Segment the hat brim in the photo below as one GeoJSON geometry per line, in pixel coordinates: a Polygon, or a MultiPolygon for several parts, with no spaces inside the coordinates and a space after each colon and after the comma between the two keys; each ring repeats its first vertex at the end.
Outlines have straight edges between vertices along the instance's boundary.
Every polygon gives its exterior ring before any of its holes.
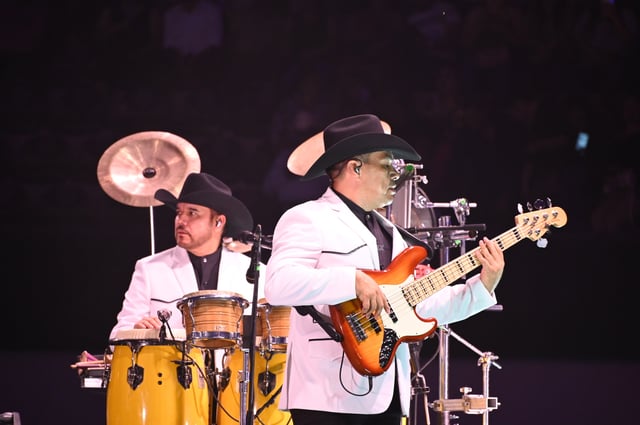
{"type": "Polygon", "coordinates": [[[395,159],[402,159],[416,161],[422,159],[412,146],[402,139],[392,134],[380,133],[370,133],[368,134],[360,134],[349,137],[333,145],[325,152],[311,165],[306,173],[302,176],[301,180],[309,180],[323,175],[326,169],[339,162],[361,154],[382,151],[391,152],[395,159]]]}
{"type": "MultiPolygon", "coordinates": [[[[324,152],[324,148],[323,131],[317,133],[296,147],[288,158],[287,167],[291,173],[300,176],[305,176],[316,161],[321,157],[324,152]]],[[[383,131],[387,134],[391,134],[391,126],[386,122],[381,120],[380,122],[383,128],[383,131]]]]}
{"type": "Polygon", "coordinates": [[[212,193],[209,191],[196,191],[185,195],[180,198],[176,198],[172,193],[164,189],[158,189],[153,197],[175,211],[178,203],[182,202],[200,205],[210,208],[228,217],[223,235],[234,238],[238,237],[243,231],[253,231],[253,219],[249,210],[241,201],[234,197],[223,194],[212,193]]]}

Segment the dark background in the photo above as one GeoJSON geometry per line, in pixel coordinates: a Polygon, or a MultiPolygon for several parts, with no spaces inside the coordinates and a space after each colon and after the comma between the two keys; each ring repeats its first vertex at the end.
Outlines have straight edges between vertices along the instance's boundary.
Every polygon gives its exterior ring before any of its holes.
{"type": "MultiPolygon", "coordinates": [[[[173,245],[171,213],[163,208],[133,207],[114,200],[101,187],[95,171],[104,150],[125,136],[142,131],[167,131],[187,139],[199,152],[202,170],[222,178],[249,207],[266,234],[270,234],[279,215],[292,204],[320,193],[315,184],[300,184],[286,174],[283,159],[296,146],[334,120],[358,113],[374,113],[391,124],[393,132],[413,144],[423,157],[424,191],[433,202],[446,202],[463,197],[478,204],[466,218],[468,224],[485,224],[488,237],[512,228],[517,204],[548,197],[570,217],[565,227],[551,230],[545,250],[527,240],[505,252],[507,267],[497,295],[504,311],[482,313],[452,328],[479,349],[497,353],[505,367],[493,372],[492,394],[509,399],[493,414],[495,423],[608,423],[632,417],[630,399],[638,372],[635,317],[637,293],[634,267],[638,250],[637,144],[639,135],[638,54],[639,10],[635,2],[466,0],[454,2],[414,1],[271,1],[213,2],[221,13],[220,42],[192,55],[167,46],[163,37],[171,31],[161,23],[174,1],[48,2],[33,0],[4,2],[2,17],[2,166],[5,290],[3,316],[5,327],[0,349],[2,392],[0,411],[21,411],[24,423],[99,423],[104,420],[104,393],[79,388],[78,376],[68,367],[82,350],[102,354],[137,258],[150,254],[152,237],[157,251],[173,245]],[[575,144],[579,132],[589,133],[589,147],[577,152],[575,144]]],[[[476,380],[475,354],[452,339],[453,372],[468,370],[476,380]]],[[[437,364],[428,365],[432,400],[437,397],[437,364]]],[[[429,340],[421,348],[426,360],[438,346],[429,340]]],[[[455,398],[459,386],[483,387],[478,384],[451,384],[450,396],[455,398]]],[[[463,416],[460,423],[481,423],[478,416],[463,416]]],[[[452,215],[451,209],[437,209],[435,215],[452,215]]]]}

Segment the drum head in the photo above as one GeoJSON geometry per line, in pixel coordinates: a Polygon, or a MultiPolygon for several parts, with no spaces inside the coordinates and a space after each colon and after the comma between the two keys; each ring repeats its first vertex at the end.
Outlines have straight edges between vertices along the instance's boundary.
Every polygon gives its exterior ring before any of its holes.
{"type": "Polygon", "coordinates": [[[186,299],[204,299],[202,298],[211,299],[217,298],[228,299],[233,299],[239,301],[241,305],[245,308],[248,306],[248,300],[244,299],[241,294],[230,291],[210,290],[201,290],[184,295],[178,303],[178,308],[186,299]]]}

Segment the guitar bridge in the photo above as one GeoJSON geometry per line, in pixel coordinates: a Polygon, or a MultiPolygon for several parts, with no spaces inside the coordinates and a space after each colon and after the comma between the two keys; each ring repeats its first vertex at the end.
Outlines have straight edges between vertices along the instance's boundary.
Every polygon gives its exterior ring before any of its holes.
{"type": "Polygon", "coordinates": [[[356,339],[360,342],[364,341],[366,338],[366,333],[361,324],[358,318],[358,314],[354,313],[345,316],[345,318],[356,339]]]}
{"type": "MultiPolygon", "coordinates": [[[[363,328],[363,324],[361,323],[360,319],[363,315],[357,313],[347,314],[345,318],[348,324],[358,342],[363,342],[367,337],[367,331],[363,328]]],[[[383,330],[378,322],[374,317],[371,317],[367,320],[369,329],[372,329],[377,335],[383,330]]]]}

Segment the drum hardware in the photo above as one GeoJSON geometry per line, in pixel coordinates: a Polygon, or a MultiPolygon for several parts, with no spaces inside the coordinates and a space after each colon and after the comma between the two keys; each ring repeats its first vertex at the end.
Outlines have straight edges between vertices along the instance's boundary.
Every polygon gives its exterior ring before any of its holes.
{"type": "Polygon", "coordinates": [[[220,369],[213,369],[209,375],[212,382],[216,382],[216,390],[219,392],[225,390],[229,384],[231,377],[231,369],[227,366],[225,366],[220,369]]]}
{"type": "Polygon", "coordinates": [[[144,368],[138,365],[136,361],[137,355],[139,351],[144,345],[144,341],[140,340],[141,341],[128,341],[127,344],[131,351],[131,366],[127,369],[126,380],[130,387],[134,390],[142,383],[144,376],[144,368]]]}
{"type": "Polygon", "coordinates": [[[243,359],[243,369],[238,371],[238,378],[240,393],[241,396],[239,405],[240,419],[240,425],[253,424],[253,418],[254,394],[252,386],[254,370],[254,362],[251,355],[254,349],[253,348],[253,344],[251,344],[251,349],[242,349],[243,359]],[[252,405],[251,409],[247,408],[252,405]],[[249,399],[247,402],[247,394],[249,399]]]}
{"type": "Polygon", "coordinates": [[[453,226],[444,226],[429,228],[413,228],[405,229],[423,241],[428,241],[434,249],[445,247],[455,248],[460,246],[462,241],[476,240],[480,233],[486,230],[486,224],[477,224],[473,225],[453,226]]]}
{"type": "MultiPolygon", "coordinates": [[[[430,389],[426,384],[426,380],[424,376],[421,372],[423,370],[419,366],[419,360],[421,344],[413,342],[409,344],[412,375],[411,383],[412,383],[411,393],[412,399],[415,399],[422,394],[423,399],[424,415],[425,415],[426,425],[430,425],[430,418],[427,410],[429,405],[427,395],[430,391],[430,389]]],[[[418,403],[413,403],[413,411],[412,418],[418,418],[418,403]]]]}
{"type": "MultiPolygon", "coordinates": [[[[289,425],[291,421],[289,412],[279,411],[277,404],[278,397],[281,393],[285,370],[286,352],[280,352],[266,353],[266,356],[256,350],[253,355],[255,367],[254,372],[255,379],[251,385],[255,395],[253,409],[248,409],[254,418],[252,422],[247,419],[248,413],[241,419],[241,399],[248,399],[248,389],[241,386],[248,383],[246,367],[250,350],[245,348],[241,350],[233,350],[229,358],[227,370],[231,370],[229,385],[218,394],[218,411],[216,425],[238,425],[244,419],[248,425],[268,424],[273,425],[289,425]],[[272,389],[260,388],[265,384],[261,381],[265,378],[270,381],[267,385],[272,389]]],[[[245,407],[253,405],[244,402],[245,407]]]]}
{"type": "MultiPolygon", "coordinates": [[[[266,360],[265,365],[265,371],[258,374],[258,388],[263,396],[267,396],[275,387],[276,383],[276,375],[269,371],[269,362],[273,356],[273,354],[276,352],[271,350],[266,350],[262,346],[260,350],[260,355],[266,360]]],[[[268,348],[272,348],[270,343],[268,348]]]]}
{"type": "Polygon", "coordinates": [[[239,378],[240,386],[240,425],[254,424],[255,413],[254,409],[255,405],[255,393],[253,384],[255,377],[255,370],[256,364],[255,357],[257,330],[256,320],[257,316],[258,292],[258,284],[260,280],[260,268],[262,243],[263,239],[262,228],[260,224],[256,224],[252,237],[252,248],[250,256],[251,260],[246,273],[246,278],[247,282],[253,285],[253,289],[251,309],[251,317],[254,321],[250,331],[249,348],[243,350],[244,379],[239,378]]]}
{"type": "MultiPolygon", "coordinates": [[[[476,203],[470,202],[465,198],[459,198],[449,202],[431,202],[425,193],[417,184],[427,184],[427,178],[415,172],[423,168],[422,164],[405,164],[404,172],[399,179],[401,183],[398,187],[394,201],[387,212],[387,217],[420,239],[428,242],[435,248],[440,250],[440,264],[447,264],[449,260],[449,248],[459,248],[464,255],[466,241],[475,240],[480,232],[486,230],[486,225],[467,225],[466,220],[471,208],[477,207],[476,203]],[[451,218],[447,215],[436,218],[432,208],[452,208],[460,226],[451,226],[451,218]],[[426,218],[415,212],[430,212],[426,218]],[[411,223],[415,216],[418,223],[411,223]]],[[[440,425],[449,425],[451,407],[460,407],[468,413],[483,413],[484,425],[488,425],[488,413],[499,405],[496,398],[488,396],[488,374],[489,368],[496,358],[490,353],[483,354],[479,363],[483,365],[483,397],[470,394],[470,389],[465,388],[462,400],[448,400],[449,344],[449,335],[457,337],[447,325],[439,327],[439,347],[438,351],[439,361],[439,400],[429,405],[426,395],[429,391],[421,371],[419,360],[420,342],[410,344],[410,349],[412,364],[412,395],[413,417],[408,418],[413,425],[417,424],[418,417],[417,412],[418,401],[424,402],[426,424],[430,423],[428,406],[440,413],[440,425]],[[417,400],[419,395],[423,396],[423,400],[417,400]]]]}
{"type": "Polygon", "coordinates": [[[471,387],[465,387],[459,388],[463,396],[459,399],[437,400],[433,402],[432,406],[435,410],[440,412],[461,411],[468,414],[483,414],[483,424],[487,424],[489,412],[498,408],[500,404],[497,397],[489,397],[489,377],[490,367],[494,366],[501,370],[503,368],[495,361],[499,358],[491,352],[483,352],[478,349],[459,335],[447,328],[441,327],[440,332],[441,337],[443,332],[455,338],[480,356],[478,360],[478,366],[482,366],[482,373],[483,391],[482,395],[477,395],[471,394],[471,387]]]}
{"type": "Polygon", "coordinates": [[[186,349],[186,342],[182,342],[183,346],[181,350],[182,354],[182,360],[178,361],[176,360],[172,361],[177,364],[177,375],[178,381],[184,389],[189,389],[191,385],[192,381],[192,371],[189,366],[193,365],[195,363],[190,359],[187,360],[186,349]]]}
{"type": "Polygon", "coordinates": [[[151,254],[155,253],[154,224],[153,207],[162,204],[153,197],[158,189],[166,189],[173,193],[179,193],[186,178],[191,172],[199,172],[201,164],[198,152],[193,145],[186,140],[172,133],[159,131],[144,131],[121,138],[105,150],[98,163],[97,176],[100,186],[111,198],[126,205],[137,207],[149,207],[151,231],[151,254]]]}
{"type": "Polygon", "coordinates": [[[109,368],[107,355],[93,355],[85,350],[78,357],[78,361],[70,366],[72,369],[76,369],[80,380],[81,388],[104,389],[108,380],[108,374],[109,368]]]}
{"type": "Polygon", "coordinates": [[[19,412],[2,412],[4,413],[0,413],[0,424],[5,425],[21,425],[21,417],[19,412]]]}
{"type": "MultiPolygon", "coordinates": [[[[463,411],[470,414],[483,413],[483,425],[488,425],[488,412],[498,407],[497,399],[488,399],[488,368],[483,370],[486,396],[482,397],[466,394],[459,400],[452,400],[448,398],[449,364],[449,336],[453,336],[475,351],[480,352],[452,331],[448,325],[439,326],[439,370],[440,374],[439,383],[439,399],[430,405],[439,415],[439,425],[449,425],[452,418],[457,418],[450,413],[453,411],[463,411]],[[485,409],[480,409],[481,403],[485,403],[485,409]]],[[[440,258],[441,264],[449,263],[449,254],[450,244],[443,244],[440,258]]],[[[440,216],[438,222],[442,228],[452,228],[454,232],[456,226],[451,226],[450,216],[440,216]]],[[[466,247],[465,242],[471,238],[462,238],[456,243],[462,256],[465,252],[466,247]]],[[[457,214],[461,227],[465,227],[466,214],[457,214]]],[[[455,201],[449,204],[456,208],[455,201]]],[[[501,310],[501,308],[487,310],[501,310]]],[[[483,230],[485,225],[480,225],[483,230]]],[[[449,242],[454,239],[448,238],[449,242]]],[[[482,363],[489,364],[487,361],[482,363]]]]}
{"type": "Polygon", "coordinates": [[[131,367],[128,368],[127,373],[127,382],[134,391],[142,382],[144,377],[144,369],[140,366],[134,363],[131,367]]]}
{"type": "Polygon", "coordinates": [[[267,370],[258,374],[258,387],[264,396],[268,395],[275,387],[275,375],[267,369],[267,370]]]}

